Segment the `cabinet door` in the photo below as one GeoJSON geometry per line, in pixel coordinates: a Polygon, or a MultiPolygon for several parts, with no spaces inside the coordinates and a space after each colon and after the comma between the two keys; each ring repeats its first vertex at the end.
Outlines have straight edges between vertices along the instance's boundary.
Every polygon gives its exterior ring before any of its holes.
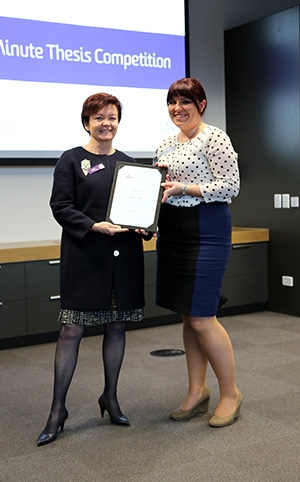
{"type": "Polygon", "coordinates": [[[266,303],[268,300],[268,283],[267,260],[267,243],[252,243],[248,244],[233,245],[225,277],[222,288],[222,294],[228,298],[228,300],[225,306],[228,307],[242,306],[261,303],[266,303]]]}
{"type": "Polygon", "coordinates": [[[24,263],[9,263],[0,265],[0,339],[26,335],[26,316],[25,293],[25,272],[24,263]]]}
{"type": "Polygon", "coordinates": [[[0,339],[22,336],[27,334],[26,325],[26,307],[25,300],[18,300],[16,301],[8,301],[0,302],[0,339]]]}
{"type": "Polygon", "coordinates": [[[60,328],[57,319],[60,307],[59,280],[59,260],[51,260],[49,261],[39,261],[26,263],[26,282],[27,304],[27,331],[29,335],[56,331],[60,328]]]}
{"type": "Polygon", "coordinates": [[[25,278],[24,263],[9,263],[0,265],[0,302],[18,300],[25,299],[25,278]]]}
{"type": "Polygon", "coordinates": [[[248,274],[252,274],[259,273],[267,271],[267,242],[262,242],[260,243],[252,243],[238,244],[232,245],[232,247],[228,265],[226,272],[226,276],[236,276],[248,274]]]}
{"type": "Polygon", "coordinates": [[[48,333],[58,331],[60,327],[57,321],[58,315],[60,308],[60,301],[59,297],[49,297],[47,298],[41,298],[31,299],[27,300],[27,334],[29,335],[43,333],[48,333]]]}
{"type": "Polygon", "coordinates": [[[60,260],[46,260],[44,261],[28,262],[25,267],[26,271],[26,294],[28,299],[56,296],[60,294],[59,285],[59,274],[60,260]]]}

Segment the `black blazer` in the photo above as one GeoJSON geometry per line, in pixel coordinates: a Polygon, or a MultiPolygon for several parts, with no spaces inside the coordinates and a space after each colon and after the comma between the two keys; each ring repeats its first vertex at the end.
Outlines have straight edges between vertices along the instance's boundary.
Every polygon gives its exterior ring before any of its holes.
{"type": "Polygon", "coordinates": [[[111,236],[90,231],[91,226],[96,222],[104,221],[106,213],[115,167],[117,161],[130,162],[136,162],[134,159],[119,151],[109,156],[91,154],[80,146],[63,153],[55,168],[53,185],[50,203],[54,218],[62,226],[60,283],[61,295],[61,307],[65,309],[88,310],[96,310],[109,309],[111,305],[112,287],[115,285],[118,309],[123,310],[144,307],[144,262],[142,236],[132,231],[111,236]],[[93,166],[101,164],[102,168],[91,174],[85,175],[82,165],[87,160],[93,166]]]}

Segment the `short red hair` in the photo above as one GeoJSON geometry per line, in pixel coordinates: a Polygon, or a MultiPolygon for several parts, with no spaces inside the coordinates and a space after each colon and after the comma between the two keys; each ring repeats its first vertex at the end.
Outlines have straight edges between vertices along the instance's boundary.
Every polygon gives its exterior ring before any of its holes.
{"type": "Polygon", "coordinates": [[[91,116],[95,114],[108,105],[111,104],[116,106],[118,113],[118,122],[120,122],[122,114],[122,106],[120,102],[116,97],[106,93],[99,93],[91,95],[87,98],[83,104],[81,116],[81,119],[84,129],[86,124],[89,122],[91,116]]]}

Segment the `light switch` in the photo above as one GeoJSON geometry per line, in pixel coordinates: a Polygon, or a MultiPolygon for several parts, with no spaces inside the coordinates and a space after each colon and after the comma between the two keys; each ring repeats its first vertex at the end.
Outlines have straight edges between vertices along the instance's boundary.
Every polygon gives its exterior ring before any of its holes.
{"type": "Polygon", "coordinates": [[[298,208],[299,206],[299,196],[291,196],[290,200],[290,204],[292,208],[298,208]]]}
{"type": "Polygon", "coordinates": [[[290,194],[282,194],[282,207],[285,208],[290,208],[290,194]]]}
{"type": "Polygon", "coordinates": [[[274,208],[278,208],[276,209],[282,208],[282,195],[280,194],[274,194],[274,208]]]}

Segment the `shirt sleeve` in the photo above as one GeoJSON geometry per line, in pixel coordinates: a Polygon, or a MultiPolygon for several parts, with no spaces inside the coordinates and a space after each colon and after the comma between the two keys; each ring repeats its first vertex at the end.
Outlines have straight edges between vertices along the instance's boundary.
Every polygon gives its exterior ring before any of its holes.
{"type": "Polygon", "coordinates": [[[239,170],[237,160],[238,156],[233,147],[229,136],[221,130],[216,128],[212,131],[210,136],[206,145],[205,154],[212,175],[210,180],[200,183],[199,186],[205,202],[213,202],[218,201],[222,202],[226,201],[230,202],[231,198],[234,198],[238,195],[240,187],[240,181],[239,170]]]}

